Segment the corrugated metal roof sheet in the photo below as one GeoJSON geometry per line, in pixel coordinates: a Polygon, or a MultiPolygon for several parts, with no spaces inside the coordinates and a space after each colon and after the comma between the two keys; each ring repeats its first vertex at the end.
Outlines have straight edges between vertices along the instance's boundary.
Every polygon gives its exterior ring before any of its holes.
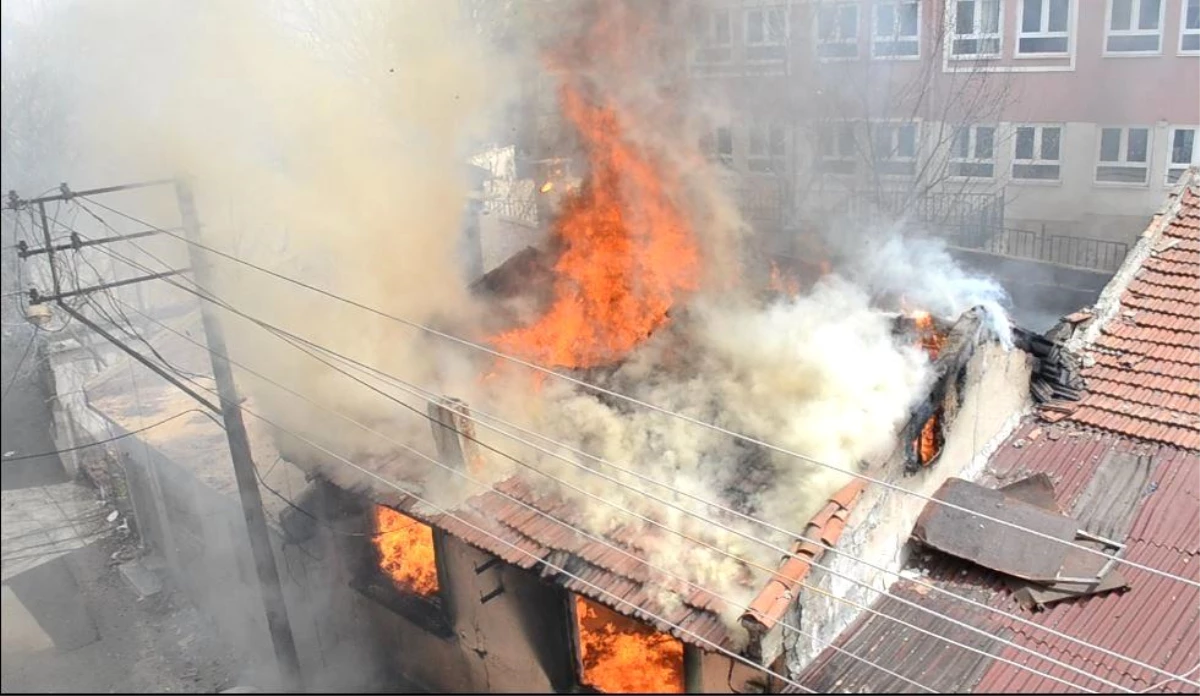
{"type": "MultiPolygon", "coordinates": [[[[1099,526],[1112,521],[1127,527],[1125,559],[1194,581],[1200,581],[1200,454],[1073,427],[1047,426],[1030,420],[1017,429],[991,458],[983,482],[997,486],[1039,473],[1048,474],[1055,486],[1055,499],[1060,508],[1099,526]],[[1121,495],[1083,495],[1103,467],[1124,466],[1130,459],[1113,453],[1149,458],[1151,464],[1140,488],[1121,495]],[[1130,497],[1135,498],[1131,524],[1128,520],[1130,497]]],[[[1179,675],[1200,663],[1200,589],[1129,566],[1120,567],[1131,587],[1128,591],[1064,601],[1036,614],[1018,605],[1001,575],[938,554],[923,564],[929,582],[1065,634],[1179,675]]],[[[1067,691],[1064,685],[1009,664],[989,659],[980,669],[957,648],[878,616],[865,615],[840,636],[836,644],[937,690],[961,690],[982,692],[1067,691]]],[[[1161,675],[991,612],[969,613],[970,605],[902,580],[891,591],[935,611],[957,616],[985,630],[1010,637],[1016,645],[1058,659],[1132,689],[1145,688],[1163,680],[1161,675]]],[[[828,648],[800,676],[800,682],[813,689],[857,692],[912,691],[916,688],[828,648]]],[[[1067,680],[1083,688],[1105,692],[1105,685],[1043,662],[1016,647],[1004,647],[996,640],[980,645],[1006,659],[1067,680]]],[[[880,612],[947,636],[936,618],[884,598],[873,605],[880,612]]],[[[1176,682],[1162,691],[1188,691],[1176,682]]]]}

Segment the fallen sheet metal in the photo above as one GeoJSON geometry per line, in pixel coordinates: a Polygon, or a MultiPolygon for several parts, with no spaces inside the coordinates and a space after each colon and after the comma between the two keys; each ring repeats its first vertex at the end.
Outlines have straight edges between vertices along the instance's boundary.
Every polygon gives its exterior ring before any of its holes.
{"type": "MultiPolygon", "coordinates": [[[[1010,577],[1008,582],[1014,591],[1014,598],[1025,607],[1040,609],[1057,602],[1081,596],[1125,589],[1129,584],[1117,569],[1104,574],[1106,559],[1079,549],[1072,548],[1068,550],[1062,571],[1063,575],[1092,576],[1099,578],[1095,584],[1067,583],[1037,583],[1010,577]]],[[[1056,500],[1053,483],[1047,474],[1039,473],[1003,486],[999,490],[1009,496],[1041,508],[1053,514],[1062,514],[1056,500]]],[[[1075,543],[1097,551],[1105,552],[1106,547],[1104,543],[1083,540],[1075,543]]],[[[1081,514],[1088,507],[1085,503],[1080,510],[1081,514]]]]}
{"type": "Polygon", "coordinates": [[[917,520],[912,536],[927,546],[1014,577],[1045,585],[1069,585],[1077,588],[1074,593],[1089,593],[1103,585],[1114,564],[1113,552],[1119,552],[1123,545],[1084,531],[1078,521],[1041,506],[1048,501],[1044,489],[1047,481],[1029,481],[1013,488],[1018,497],[1001,490],[989,489],[962,479],[950,478],[938,489],[917,520]],[[1095,548],[1105,550],[1107,557],[1079,549],[1080,541],[1095,543],[1095,548]],[[1035,500],[1042,504],[1032,504],[1020,498],[1035,500]]]}
{"type": "Polygon", "coordinates": [[[913,537],[928,546],[948,554],[965,559],[1006,574],[1032,580],[1051,579],[1057,577],[1067,556],[1068,546],[1018,529],[1028,529],[1064,542],[1073,542],[1079,529],[1077,523],[1069,518],[1052,513],[996,490],[986,488],[962,479],[950,478],[938,489],[919,517],[913,531],[913,537]],[[994,520],[1001,520],[1017,527],[1007,525],[994,520]],[[938,501],[957,506],[942,505],[938,501]]]}

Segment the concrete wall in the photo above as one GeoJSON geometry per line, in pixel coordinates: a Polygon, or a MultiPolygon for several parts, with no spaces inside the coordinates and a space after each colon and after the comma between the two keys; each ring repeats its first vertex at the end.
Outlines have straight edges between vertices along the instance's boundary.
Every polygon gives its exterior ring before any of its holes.
{"type": "MultiPolygon", "coordinates": [[[[895,572],[905,563],[911,527],[927,502],[921,498],[877,485],[868,485],[850,518],[837,549],[848,555],[826,553],[820,562],[830,570],[815,569],[807,581],[833,596],[801,590],[802,615],[792,612],[788,622],[800,621],[805,631],[814,634],[817,640],[804,636],[789,635],[784,644],[788,646],[788,667],[795,675],[857,617],[863,607],[871,605],[896,579],[895,575],[876,570],[853,559],[860,558],[895,572]],[[846,578],[852,578],[868,586],[861,586],[846,578]]],[[[931,466],[911,476],[904,476],[902,458],[898,456],[870,468],[868,475],[924,496],[930,496],[949,476],[969,477],[981,469],[991,451],[1011,430],[1028,407],[1028,381],[1032,359],[1021,350],[1006,351],[996,343],[981,344],[968,364],[963,404],[946,433],[941,457],[931,466]]]]}
{"type": "MultiPolygon", "coordinates": [[[[403,689],[413,685],[435,691],[470,692],[515,691],[549,692],[569,676],[565,670],[571,664],[565,636],[567,621],[548,625],[539,618],[554,618],[553,607],[562,606],[563,592],[516,568],[502,563],[480,574],[475,571],[491,557],[456,539],[442,536],[439,548],[443,568],[442,593],[454,634],[443,638],[354,587],[359,550],[349,537],[317,525],[314,536],[298,544],[290,540],[278,521],[283,510],[269,492],[263,491],[278,567],[307,686],[311,689],[403,689]],[[480,598],[500,586],[505,590],[483,605],[480,598]]],[[[247,657],[247,664],[263,667],[250,677],[258,685],[272,684],[274,659],[238,497],[214,489],[190,473],[188,463],[170,460],[135,437],[123,440],[122,456],[144,537],[165,554],[172,581],[206,614],[219,634],[247,657]],[[165,517],[154,504],[155,475],[165,503],[165,517]]],[[[293,501],[305,487],[303,473],[283,461],[271,465],[273,478],[288,481],[293,501]]],[[[222,460],[215,467],[232,471],[231,463],[222,460]]],[[[258,452],[260,467],[272,460],[258,452]]]]}

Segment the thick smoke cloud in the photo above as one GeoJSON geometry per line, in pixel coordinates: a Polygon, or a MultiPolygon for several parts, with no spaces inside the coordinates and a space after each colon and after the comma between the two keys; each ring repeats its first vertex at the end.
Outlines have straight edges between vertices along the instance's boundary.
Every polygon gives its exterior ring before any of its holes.
{"type": "MultiPolygon", "coordinates": [[[[702,251],[700,290],[672,310],[672,321],[618,365],[585,376],[621,393],[791,449],[830,465],[832,469],[769,453],[667,415],[598,396],[553,379],[536,381],[523,369],[499,369],[490,358],[451,349],[404,327],[236,268],[222,267],[217,290],[244,310],[384,371],[468,402],[669,486],[661,488],[561,449],[577,467],[477,427],[479,438],[592,495],[583,495],[525,471],[531,482],[577,499],[581,525],[600,534],[624,525],[649,528],[600,498],[768,568],[778,563],[778,553],[711,525],[716,512],[670,489],[717,501],[797,531],[860,462],[885,456],[911,406],[929,385],[928,360],[921,351],[892,338],[892,315],[877,307],[880,296],[897,297],[946,317],[1001,299],[995,287],[959,272],[942,251],[893,236],[835,257],[835,271],[803,296],[762,305],[741,260],[749,229],[719,171],[697,147],[721,105],[709,103],[687,76],[656,70],[685,41],[678,32],[650,38],[651,28],[687,26],[686,17],[643,17],[655,4],[623,3],[541,27],[555,74],[580,80],[623,115],[627,138],[654,154],[678,184],[672,200],[687,212],[702,251]],[[647,491],[699,514],[690,516],[646,497],[647,491]],[[576,40],[620,37],[618,47],[576,40]],[[589,469],[604,471],[624,486],[598,479],[589,469]]],[[[59,78],[72,94],[73,132],[85,176],[117,178],[187,172],[197,188],[210,244],[396,315],[483,340],[485,312],[467,290],[458,251],[468,183],[465,163],[476,147],[514,125],[501,117],[514,85],[544,77],[541,64],[495,51],[457,17],[457,2],[311,4],[298,1],[266,4],[150,2],[72,4],[47,24],[59,78]]],[[[433,455],[427,423],[244,322],[227,318],[236,358],[341,412],[433,455]]],[[[650,561],[739,602],[748,602],[766,575],[677,536],[656,532],[639,535],[650,561]]],[[[396,446],[244,375],[242,382],[260,408],[290,428],[343,453],[390,455],[396,446]]],[[[456,478],[439,477],[424,490],[443,506],[480,491],[456,478]]],[[[512,462],[487,453],[485,478],[494,482],[519,469],[512,462]]],[[[791,541],[730,518],[726,524],[780,546],[791,541]]],[[[340,464],[330,463],[328,477],[347,485],[368,485],[340,464]]],[[[411,470],[392,462],[380,471],[410,484],[411,470]]],[[[379,385],[421,411],[423,401],[379,385]]]]}

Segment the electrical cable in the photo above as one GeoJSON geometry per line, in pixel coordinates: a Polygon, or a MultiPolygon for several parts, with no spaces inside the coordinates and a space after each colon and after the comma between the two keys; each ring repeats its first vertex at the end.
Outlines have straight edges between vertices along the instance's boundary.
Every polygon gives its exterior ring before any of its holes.
{"type": "MultiPolygon", "coordinates": [[[[218,304],[223,306],[227,311],[231,311],[241,316],[257,323],[270,331],[272,327],[265,325],[260,321],[248,316],[229,306],[222,301],[210,299],[209,301],[212,301],[218,304]]],[[[1091,647],[1095,647],[1098,649],[1103,651],[1103,649],[1096,646],[1092,646],[1084,642],[1069,636],[1063,636],[1071,640],[1073,640],[1087,646],[1091,647]]],[[[786,555],[790,556],[795,557],[795,555],[785,549],[778,547],[771,547],[777,550],[786,555]]],[[[1135,662],[1130,657],[1119,654],[1114,653],[1113,656],[1119,659],[1135,662]]],[[[940,616],[937,612],[933,612],[933,611],[919,605],[914,605],[914,607],[932,614],[940,616]]],[[[1157,668],[1151,667],[1147,665],[1147,669],[1161,673],[1161,674],[1170,675],[1170,673],[1161,670],[1157,668]]],[[[879,592],[876,588],[870,587],[860,582],[859,582],[852,578],[848,578],[857,583],[869,589],[874,591],[879,592]]],[[[720,553],[724,553],[729,556],[728,552],[724,552],[724,551],[711,546],[704,543],[705,546],[720,553]]],[[[977,631],[984,635],[989,635],[976,628],[969,625],[964,625],[964,627],[977,631]]],[[[751,539],[760,543],[767,543],[762,540],[752,537],[746,537],[751,539]]],[[[980,605],[985,609],[993,611],[998,611],[993,608],[989,607],[985,605],[980,605]]],[[[732,530],[726,527],[721,527],[728,531],[732,531],[735,533],[741,533],[736,530],[732,530]]],[[[1095,676],[1088,673],[1080,672],[1091,678],[1095,678],[1095,676]]],[[[858,560],[865,563],[865,561],[861,561],[861,559],[855,559],[854,557],[847,554],[841,554],[848,556],[854,560],[858,560]]],[[[1080,671],[1074,668],[1069,665],[1061,665],[1073,670],[1080,671]]],[[[536,447],[536,445],[531,445],[533,444],[526,441],[522,441],[524,444],[536,447]]],[[[1108,684],[1116,688],[1122,688],[1117,685],[1110,683],[1108,684]]],[[[403,402],[397,402],[407,407],[411,409],[411,407],[406,404],[403,404],[403,402]]],[[[489,446],[483,443],[479,443],[492,450],[489,446]]],[[[1039,628],[1043,628],[1036,624],[1032,624],[1033,626],[1039,628]]],[[[775,572],[770,569],[763,568],[769,572],[775,572]]],[[[424,414],[421,414],[418,410],[416,412],[425,417],[428,417],[424,414]]],[[[818,567],[825,567],[818,564],[814,564],[818,567]]],[[[951,596],[958,596],[951,593],[947,593],[951,596]]],[[[585,491],[579,491],[588,494],[590,492],[585,491]]],[[[669,502],[660,500],[660,502],[667,502],[667,504],[671,504],[669,502]]],[[[356,379],[351,375],[347,375],[354,379],[356,379]]],[[[365,385],[372,389],[371,385],[365,385]]],[[[655,523],[651,520],[645,520],[653,523],[655,523]]],[[[508,456],[501,452],[501,455],[508,456]]],[[[744,562],[744,559],[738,559],[739,560],[744,562]]],[[[391,399],[390,395],[384,394],[384,395],[390,397],[391,399]]],[[[553,454],[552,452],[546,452],[549,454],[553,454]]],[[[601,501],[607,503],[610,501],[601,501]]],[[[1100,679],[1101,682],[1106,680],[1100,679]]],[[[627,513],[631,511],[625,510],[627,513]]],[[[345,358],[345,355],[340,357],[345,358]]],[[[669,531],[675,532],[673,530],[668,530],[669,531]]],[[[624,509],[619,507],[618,507],[618,509],[624,509]]],[[[702,544],[704,542],[697,542],[702,544]]],[[[737,557],[733,556],[736,560],[737,557]]],[[[338,369],[335,366],[334,369],[338,369]]],[[[742,536],[746,536],[744,533],[742,536]]],[[[691,538],[685,536],[685,538],[691,538]]],[[[693,541],[697,541],[694,538],[693,541]]],[[[896,574],[893,571],[892,574],[896,574]]],[[[900,601],[904,601],[902,598],[900,601]]],[[[688,513],[689,511],[684,510],[688,513]]],[[[1018,617],[1012,617],[1015,618],[1020,618],[1018,617]]],[[[148,270],[147,268],[143,270],[148,270]]],[[[303,338],[299,340],[304,340],[303,338]]],[[[807,560],[806,558],[802,560],[807,560]]],[[[843,575],[842,577],[847,577],[843,575]]],[[[858,608],[863,608],[862,606],[858,608]]],[[[326,351],[329,349],[325,349],[326,351]]],[[[466,437],[470,437],[469,435],[466,437]]],[[[836,573],[836,571],[832,571],[836,573]]],[[[358,381],[362,380],[355,380],[358,381]]],[[[512,437],[511,435],[508,436],[512,437]]],[[[536,469],[533,470],[537,471],[536,469]]],[[[478,442],[478,440],[475,441],[478,442]]],[[[194,280],[193,283],[194,285],[194,280]]],[[[180,288],[183,289],[185,288],[180,288]]],[[[315,357],[317,356],[312,356],[315,357]]],[[[486,423],[485,426],[486,428],[486,423]]],[[[541,450],[544,451],[546,450],[541,450]]],[[[637,513],[632,513],[635,514],[637,513]]],[[[892,571],[887,571],[890,572],[892,571]]]]}
{"type": "MultiPolygon", "coordinates": [[[[291,394],[344,419],[371,433],[383,438],[421,458],[426,460],[474,483],[490,488],[498,494],[516,503],[590,538],[596,542],[614,549],[659,571],[678,580],[710,593],[736,608],[738,604],[729,602],[716,593],[654,566],[643,559],[613,545],[605,540],[597,538],[522,501],[472,478],[452,467],[427,456],[408,445],[381,433],[341,413],[295,391],[225,356],[219,356],[245,371],[291,394]]],[[[787,581],[791,580],[779,575],[778,571],[742,558],[673,529],[644,516],[620,506],[541,471],[511,456],[456,429],[451,428],[490,450],[555,481],[612,506],[616,509],[637,517],[643,521],[662,528],[696,544],[728,556],[732,559],[757,568],[787,581]]],[[[814,592],[827,595],[832,599],[846,603],[862,611],[877,615],[900,624],[908,628],[963,649],[1004,662],[1046,678],[1077,688],[1081,688],[1073,683],[1015,662],[945,637],[934,632],[885,614],[875,609],[833,595],[802,581],[799,585],[814,592]]],[[[913,604],[915,608],[977,632],[984,636],[1024,651],[1037,658],[1078,673],[1082,676],[1105,684],[1119,690],[1124,690],[1121,686],[1068,664],[1045,656],[1033,650],[992,635],[977,628],[950,618],[933,610],[913,604]]],[[[885,669],[853,655],[852,656],[867,662],[878,669],[885,669]]],[[[902,598],[889,595],[901,602],[907,601],[902,598]]],[[[912,681],[905,677],[894,675],[906,681],[912,681]]],[[[418,410],[413,409],[417,414],[427,417],[418,410]]],[[[879,594],[888,594],[882,591],[875,589],[879,594]]],[[[786,622],[780,621],[780,625],[787,626],[786,622]]],[[[203,344],[195,343],[199,347],[204,348],[203,344]]],[[[740,607],[746,611],[750,607],[740,607]]],[[[869,589],[874,589],[867,585],[863,585],[869,589]]],[[[792,629],[804,633],[801,629],[792,629]]]]}
{"type": "MultiPolygon", "coordinates": [[[[950,591],[940,588],[935,585],[916,580],[916,584],[923,586],[952,598],[964,601],[985,611],[995,613],[1010,619],[1027,625],[1035,629],[1050,633],[1123,661],[1143,667],[1148,670],[1165,676],[1174,677],[1170,672],[1144,663],[1129,656],[1115,652],[1061,632],[1050,627],[1044,626],[1015,615],[985,604],[962,596],[950,591]]],[[[840,551],[818,540],[812,540],[805,536],[784,530],[775,526],[713,502],[704,500],[673,488],[667,484],[650,479],[631,470],[623,469],[611,463],[570,447],[565,444],[537,434],[530,431],[525,431],[556,445],[616,468],[621,471],[635,475],[659,486],[667,488],[678,494],[686,495],[708,505],[715,507],[789,535],[789,537],[812,541],[833,552],[897,578],[902,577],[899,572],[888,569],[852,555],[840,551]]],[[[741,531],[721,524],[714,520],[707,520],[694,511],[683,508],[673,503],[651,495],[643,491],[636,491],[659,502],[691,515],[709,522],[728,532],[736,534],[754,542],[765,545],[787,557],[795,558],[809,562],[815,567],[820,568],[847,579],[854,583],[871,591],[880,592],[879,590],[859,580],[833,570],[822,564],[803,558],[785,548],[777,546],[741,531]]],[[[219,299],[205,298],[240,316],[257,324],[261,327],[279,335],[280,332],[287,334],[292,338],[313,346],[319,350],[332,354],[345,361],[357,364],[362,368],[388,377],[419,391],[424,391],[428,394],[433,394],[398,379],[350,359],[311,342],[265,323],[235,309],[219,299]]],[[[545,449],[500,430],[467,415],[468,419],[494,430],[527,446],[532,447],[548,455],[556,457],[570,464],[581,468],[590,473],[604,477],[611,482],[624,487],[629,487],[627,483],[609,477],[605,477],[591,468],[583,467],[577,462],[564,458],[561,454],[545,449]]],[[[927,613],[937,614],[937,612],[901,598],[896,599],[927,613]]],[[[396,401],[401,405],[411,410],[428,419],[427,415],[402,402],[396,401]]],[[[698,542],[710,549],[728,555],[726,551],[714,547],[703,542],[698,542]]],[[[480,442],[467,434],[462,434],[488,449],[493,449],[485,443],[480,442]]],[[[967,625],[963,625],[967,628],[983,635],[988,635],[980,629],[967,625]]],[[[589,492],[575,488],[585,495],[595,496],[589,492]]],[[[430,396],[416,394],[420,398],[430,400],[430,396]]],[[[387,398],[395,400],[391,395],[379,392],[387,398]]],[[[380,391],[369,385],[363,383],[366,387],[380,391]]],[[[352,379],[362,382],[351,375],[346,374],[352,379]]],[[[437,399],[438,395],[432,395],[433,400],[437,399]]],[[[646,520],[653,524],[658,524],[651,520],[646,520]]],[[[732,556],[741,562],[743,559],[732,556]]],[[[608,501],[601,500],[607,504],[612,504],[608,501]]],[[[667,530],[673,533],[678,533],[674,530],[667,530]]],[[[193,292],[184,288],[180,288],[186,291],[193,292]]],[[[143,267],[149,273],[150,269],[143,267]]],[[[329,365],[336,370],[336,366],[329,365]]],[[[518,462],[525,466],[524,462],[518,462]]],[[[189,281],[194,285],[194,281],[189,281]]],[[[502,456],[508,456],[501,453],[502,456]]]]}
{"type": "Polygon", "coordinates": [[[88,201],[113,213],[144,225],[216,255],[288,283],[437,337],[576,385],[593,392],[606,395],[758,446],[908,495],[978,518],[1020,531],[1027,534],[1117,563],[1133,567],[1195,587],[1200,589],[1200,582],[1176,576],[1156,568],[1111,555],[1070,541],[959,505],[932,497],[864,474],[844,470],[834,465],[774,444],[585,381],[496,350],[489,347],[392,314],[271,270],[151,224],[88,197],[88,201]]]}
{"type": "Polygon", "coordinates": [[[4,402],[12,389],[22,376],[22,369],[39,334],[40,328],[35,324],[21,356],[15,368],[11,378],[7,386],[5,386],[3,393],[0,397],[0,403],[4,402]]]}
{"type": "MultiPolygon", "coordinates": [[[[544,517],[565,527],[570,529],[577,534],[581,534],[590,540],[594,541],[598,544],[603,545],[626,556],[635,560],[639,563],[646,565],[648,569],[660,572],[665,575],[685,584],[692,588],[700,590],[714,596],[729,605],[737,608],[739,605],[725,598],[711,589],[702,587],[694,582],[690,581],[671,572],[649,563],[646,559],[637,556],[629,551],[612,544],[611,542],[589,533],[545,512],[521,500],[511,496],[511,494],[500,491],[495,487],[488,484],[458,471],[457,469],[424,454],[408,445],[391,438],[341,413],[334,409],[327,407],[322,407],[326,410],[369,432],[385,439],[389,442],[409,451],[427,461],[456,475],[460,476],[476,485],[484,487],[497,494],[524,508],[534,512],[534,514],[544,517]]],[[[827,647],[832,648],[835,652],[847,654],[850,658],[862,661],[866,664],[892,676],[926,691],[933,691],[926,686],[883,667],[850,652],[838,646],[832,641],[824,641],[809,632],[791,625],[783,620],[779,620],[779,624],[782,628],[791,630],[820,643],[826,644],[827,647]]],[[[230,365],[234,365],[266,382],[305,400],[319,407],[319,404],[275,381],[256,372],[245,366],[218,354],[213,353],[229,361],[230,365]]],[[[294,503],[286,497],[283,496],[272,488],[259,476],[259,482],[272,493],[296,510],[318,522],[322,522],[318,518],[294,503]]],[[[507,454],[495,448],[472,438],[473,442],[477,443],[495,452],[499,455],[526,466],[528,465],[507,454]]],[[[377,538],[390,533],[387,532],[380,532],[372,534],[350,533],[344,533],[337,529],[325,526],[333,532],[350,536],[371,536],[371,538],[377,538]]],[[[770,574],[779,575],[778,571],[766,568],[766,566],[758,565],[758,568],[765,570],[770,574]]],[[[193,341],[200,348],[211,351],[202,344],[197,341],[193,341]]],[[[823,590],[812,587],[808,587],[815,592],[825,594],[823,590]]],[[[416,410],[415,413],[427,419],[427,415],[416,410]]],[[[465,437],[469,438],[468,434],[451,428],[465,437]]],[[[696,540],[684,535],[684,539],[686,539],[696,542],[696,540]]],[[[740,607],[744,611],[749,611],[749,606],[740,607]]],[[[865,611],[869,611],[867,607],[857,606],[865,611]]],[[[632,512],[623,508],[617,508],[628,512],[632,512]]],[[[832,595],[828,595],[833,599],[838,599],[832,595]]],[[[202,388],[211,392],[213,390],[202,388]]],[[[644,516],[643,520],[649,521],[644,516]]],[[[560,481],[551,477],[552,480],[560,481]]],[[[354,377],[347,374],[347,377],[354,377]]],[[[734,556],[738,560],[743,560],[734,556]]]]}
{"type": "Polygon", "coordinates": [[[4,458],[2,462],[7,463],[42,457],[53,456],[107,444],[134,435],[139,434],[157,427],[189,413],[198,412],[208,415],[203,409],[189,409],[147,426],[102,440],[74,447],[33,454],[4,458]]]}

